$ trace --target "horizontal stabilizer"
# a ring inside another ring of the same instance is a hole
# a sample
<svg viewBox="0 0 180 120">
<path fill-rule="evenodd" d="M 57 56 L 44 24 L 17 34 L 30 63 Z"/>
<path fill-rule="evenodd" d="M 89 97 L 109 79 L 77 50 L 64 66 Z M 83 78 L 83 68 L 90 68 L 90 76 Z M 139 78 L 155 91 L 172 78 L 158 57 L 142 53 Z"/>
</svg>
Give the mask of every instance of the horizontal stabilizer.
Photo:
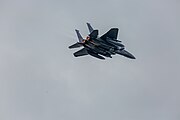
<svg viewBox="0 0 180 120">
<path fill-rule="evenodd" d="M 77 42 L 77 43 L 74 44 L 68 47 L 71 48 L 69 49 L 76 48 L 83 46 L 82 44 Z"/>
<path fill-rule="evenodd" d="M 88 55 L 88 53 L 86 49 L 84 48 L 74 53 L 74 56 L 77 57 L 81 56 Z"/>
<path fill-rule="evenodd" d="M 98 30 L 94 30 L 89 34 L 90 38 L 97 38 L 98 34 Z"/>
<path fill-rule="evenodd" d="M 93 30 L 93 29 L 91 25 L 89 24 L 91 23 L 87 23 L 88 29 L 90 34 L 92 32 Z"/>
<path fill-rule="evenodd" d="M 118 28 L 111 28 L 109 31 L 99 38 L 106 40 L 107 37 L 113 39 L 117 39 L 118 33 Z"/>
</svg>

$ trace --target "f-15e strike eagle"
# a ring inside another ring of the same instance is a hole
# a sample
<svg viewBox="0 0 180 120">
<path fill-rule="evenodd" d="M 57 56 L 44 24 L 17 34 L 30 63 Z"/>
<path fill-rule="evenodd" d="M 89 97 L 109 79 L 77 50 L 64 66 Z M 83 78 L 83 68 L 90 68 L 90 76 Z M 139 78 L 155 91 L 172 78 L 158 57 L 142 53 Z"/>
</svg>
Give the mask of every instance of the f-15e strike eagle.
<svg viewBox="0 0 180 120">
<path fill-rule="evenodd" d="M 98 37 L 98 30 L 94 30 L 90 24 L 91 23 L 87 23 L 88 29 L 90 34 L 84 40 L 79 31 L 80 30 L 75 30 L 78 38 L 79 40 L 80 41 L 68 47 L 71 49 L 74 48 L 83 47 L 82 49 L 74 53 L 74 56 L 77 57 L 86 55 L 90 55 L 97 58 L 102 59 L 106 59 L 103 57 L 107 57 L 112 58 L 112 55 L 119 54 L 131 59 L 135 59 L 135 58 L 132 54 L 125 50 L 125 46 L 123 45 L 121 41 L 117 40 L 118 32 L 118 28 L 112 28 L 106 33 L 100 37 Z"/>
</svg>

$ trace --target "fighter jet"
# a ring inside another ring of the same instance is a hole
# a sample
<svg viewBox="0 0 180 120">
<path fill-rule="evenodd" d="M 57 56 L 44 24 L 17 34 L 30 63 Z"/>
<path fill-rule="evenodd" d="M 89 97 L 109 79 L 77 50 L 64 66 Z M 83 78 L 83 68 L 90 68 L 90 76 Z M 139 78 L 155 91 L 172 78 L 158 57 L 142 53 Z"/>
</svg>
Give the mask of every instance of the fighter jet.
<svg viewBox="0 0 180 120">
<path fill-rule="evenodd" d="M 74 53 L 74 56 L 77 57 L 81 56 L 88 55 L 88 54 L 94 57 L 101 59 L 106 59 L 103 56 L 112 58 L 111 54 L 112 55 L 119 54 L 132 59 L 136 59 L 135 58 L 132 54 L 125 50 L 125 46 L 123 45 L 121 41 L 117 40 L 118 30 L 118 28 L 112 28 L 106 33 L 100 37 L 98 37 L 98 30 L 94 30 L 90 23 L 87 23 L 88 29 L 90 33 L 86 38 L 87 39 L 83 39 L 79 31 L 80 30 L 75 30 L 79 40 L 80 41 L 68 47 L 71 49 L 72 48 L 77 48 L 83 46 L 84 48 Z"/>
</svg>

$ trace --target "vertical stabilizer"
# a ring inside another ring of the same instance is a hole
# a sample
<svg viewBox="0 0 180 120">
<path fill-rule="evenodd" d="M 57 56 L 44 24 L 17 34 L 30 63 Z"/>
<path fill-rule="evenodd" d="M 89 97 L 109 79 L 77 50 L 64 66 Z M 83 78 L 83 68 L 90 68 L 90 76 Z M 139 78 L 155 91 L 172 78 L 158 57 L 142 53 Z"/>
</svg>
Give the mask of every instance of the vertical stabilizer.
<svg viewBox="0 0 180 120">
<path fill-rule="evenodd" d="M 80 33 L 79 30 L 75 29 L 76 33 L 80 43 L 84 42 L 83 41 L 83 38 Z"/>
<path fill-rule="evenodd" d="M 87 23 L 88 29 L 90 34 L 93 30 L 94 30 L 90 24 L 91 23 Z"/>
</svg>

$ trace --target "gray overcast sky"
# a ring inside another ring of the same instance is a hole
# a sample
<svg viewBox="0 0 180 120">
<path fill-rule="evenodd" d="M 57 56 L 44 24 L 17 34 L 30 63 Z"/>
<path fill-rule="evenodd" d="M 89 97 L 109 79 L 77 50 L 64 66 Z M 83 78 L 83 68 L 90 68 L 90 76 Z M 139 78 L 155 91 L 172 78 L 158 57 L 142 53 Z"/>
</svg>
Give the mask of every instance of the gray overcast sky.
<svg viewBox="0 0 180 120">
<path fill-rule="evenodd" d="M 180 78 L 179 74 L 180 62 L 179 46 L 180 42 L 179 27 L 180 2 L 173 0 L 77 0 L 0 0 L 0 120 L 179 120 L 180 118 Z M 126 46 L 127 50 L 134 54 L 137 59 L 131 60 L 121 56 L 113 56 L 113 59 L 99 60 L 90 56 L 74 58 L 72 54 L 77 50 L 69 50 L 68 46 L 76 42 L 77 38 L 73 29 L 79 29 L 85 37 L 88 32 L 85 22 L 90 22 L 95 28 L 99 29 L 101 35 L 112 27 L 118 27 L 120 30 L 119 37 Z"/>
</svg>

